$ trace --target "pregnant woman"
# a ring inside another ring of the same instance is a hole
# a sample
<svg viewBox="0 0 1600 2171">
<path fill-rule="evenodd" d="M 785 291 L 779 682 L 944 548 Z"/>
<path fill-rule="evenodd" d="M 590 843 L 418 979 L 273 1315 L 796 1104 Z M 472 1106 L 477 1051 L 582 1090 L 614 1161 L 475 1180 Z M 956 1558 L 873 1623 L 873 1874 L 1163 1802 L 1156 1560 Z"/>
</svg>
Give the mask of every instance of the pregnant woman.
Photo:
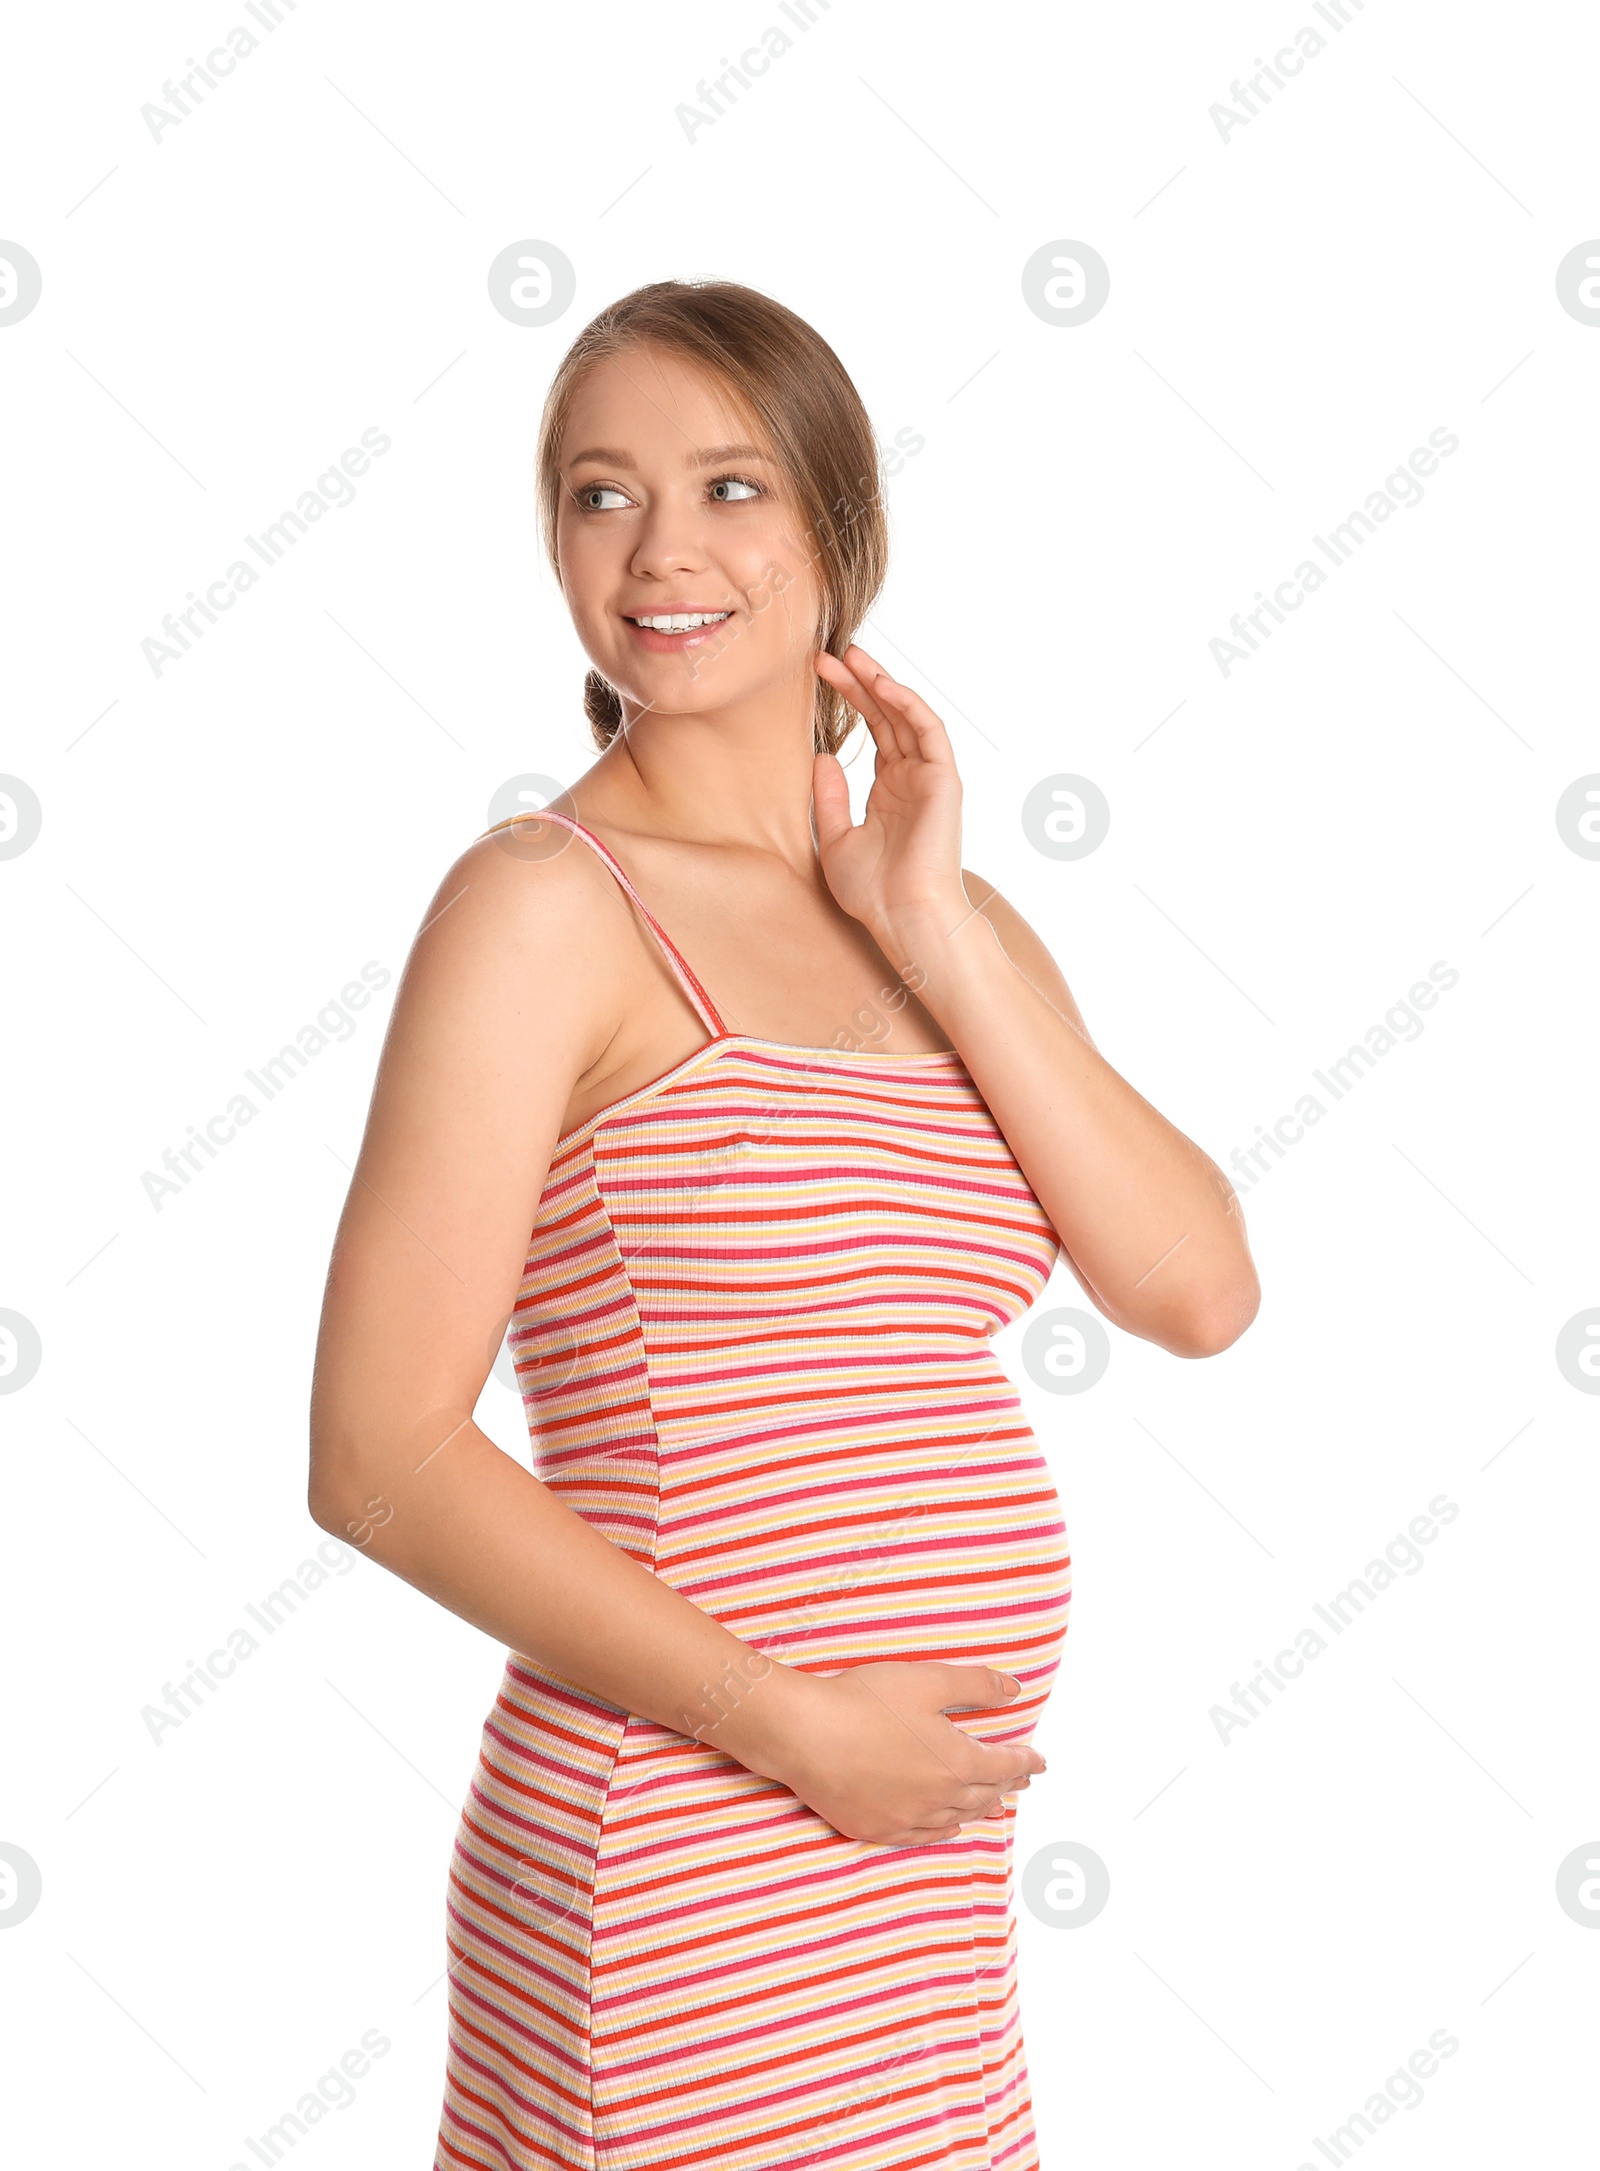
<svg viewBox="0 0 1600 2171">
<path fill-rule="evenodd" d="M 1059 1256 L 1106 1318 L 1183 1357 L 1221 1351 L 1253 1317 L 1259 1291 L 1232 1186 L 1099 1053 L 1049 952 L 988 881 L 960 865 L 960 780 L 941 720 L 852 641 L 882 582 L 887 547 L 872 426 L 835 352 L 792 312 L 740 285 L 662 282 L 606 308 L 565 355 L 547 399 L 539 446 L 540 515 L 561 593 L 591 664 L 585 702 L 599 757 L 557 801 L 494 826 L 456 860 L 429 906 L 403 978 L 329 1275 L 313 1398 L 311 1508 L 315 1519 L 509 1648 L 455 1843 L 447 1902 L 450 2038 L 437 2171 L 1027 2171 L 1038 2159 L 1017 1997 L 1011 1850 L 1017 1795 L 1045 1765 L 1029 1742 L 1063 1651 L 1071 1574 L 1057 1494 L 990 1337 L 1034 1303 Z M 503 1338 L 516 1362 L 534 1468 L 503 1454 L 471 1416 Z M 874 743 L 874 780 L 857 824 L 837 755 L 856 712 Z M 974 601 L 953 536 L 949 607 Z"/>
</svg>

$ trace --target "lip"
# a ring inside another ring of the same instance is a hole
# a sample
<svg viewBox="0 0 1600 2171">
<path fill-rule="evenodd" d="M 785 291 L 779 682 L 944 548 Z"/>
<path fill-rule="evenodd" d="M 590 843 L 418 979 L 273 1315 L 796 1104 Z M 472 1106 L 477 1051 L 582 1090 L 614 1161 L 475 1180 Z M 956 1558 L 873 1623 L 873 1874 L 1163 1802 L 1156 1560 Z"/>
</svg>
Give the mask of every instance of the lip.
<svg viewBox="0 0 1600 2171">
<path fill-rule="evenodd" d="M 677 652 L 701 645 L 724 632 L 734 614 L 727 606 L 691 603 L 653 604 L 644 615 L 657 616 L 678 614 L 701 615 L 726 609 L 729 615 L 712 624 L 674 634 L 640 626 L 626 613 L 623 618 L 636 642 L 648 652 L 661 653 Z"/>
<path fill-rule="evenodd" d="M 711 625 L 696 625 L 684 634 L 663 634 L 651 625 L 636 625 L 623 613 L 623 623 L 641 649 L 647 649 L 652 656 L 673 656 L 681 649 L 699 649 L 734 623 L 734 613 L 730 609 L 726 617 Z M 659 604 L 648 613 L 651 619 L 664 619 L 669 612 L 703 612 L 724 608 L 719 604 L 670 604 L 663 608 Z"/>
</svg>

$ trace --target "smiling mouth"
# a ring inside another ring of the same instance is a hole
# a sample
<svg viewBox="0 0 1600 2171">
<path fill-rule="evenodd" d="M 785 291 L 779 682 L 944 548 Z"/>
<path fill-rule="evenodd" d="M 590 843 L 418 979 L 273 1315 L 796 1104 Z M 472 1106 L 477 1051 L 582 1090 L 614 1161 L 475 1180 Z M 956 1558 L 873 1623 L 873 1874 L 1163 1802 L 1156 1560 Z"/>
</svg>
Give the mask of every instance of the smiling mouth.
<svg viewBox="0 0 1600 2171">
<path fill-rule="evenodd" d="M 727 611 L 714 612 L 684 611 L 630 616 L 629 622 L 644 629 L 671 634 L 678 634 L 699 629 L 704 626 L 722 623 L 732 614 Z"/>
<path fill-rule="evenodd" d="M 664 653 L 689 648 L 711 639 L 732 617 L 731 611 L 707 611 L 689 610 L 624 616 L 640 645 L 653 652 Z"/>
</svg>

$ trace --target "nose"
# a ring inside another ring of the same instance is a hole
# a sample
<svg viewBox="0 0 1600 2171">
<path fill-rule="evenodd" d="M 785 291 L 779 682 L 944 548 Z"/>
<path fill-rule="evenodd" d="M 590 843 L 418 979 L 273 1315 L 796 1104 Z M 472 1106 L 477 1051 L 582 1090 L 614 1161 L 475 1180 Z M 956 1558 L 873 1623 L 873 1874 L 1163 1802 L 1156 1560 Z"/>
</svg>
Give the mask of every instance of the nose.
<svg viewBox="0 0 1600 2171">
<path fill-rule="evenodd" d="M 703 569 L 709 560 L 695 507 L 671 491 L 655 498 L 645 511 L 629 570 L 637 577 L 663 578 Z"/>
</svg>

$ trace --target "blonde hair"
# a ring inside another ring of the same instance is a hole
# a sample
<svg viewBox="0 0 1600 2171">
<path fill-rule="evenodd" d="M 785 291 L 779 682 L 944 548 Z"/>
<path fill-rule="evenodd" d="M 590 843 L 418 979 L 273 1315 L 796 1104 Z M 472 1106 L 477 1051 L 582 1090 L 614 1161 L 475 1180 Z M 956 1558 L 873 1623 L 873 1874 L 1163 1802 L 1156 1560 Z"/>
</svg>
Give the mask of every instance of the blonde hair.
<svg viewBox="0 0 1600 2171">
<path fill-rule="evenodd" d="M 580 333 L 564 355 L 546 397 L 536 450 L 539 518 L 547 555 L 560 580 L 557 522 L 562 486 L 558 464 L 574 393 L 591 365 L 649 344 L 708 367 L 748 407 L 766 435 L 795 496 L 824 600 L 815 645 L 838 656 L 853 639 L 882 586 L 887 567 L 888 543 L 876 439 L 861 397 L 834 351 L 806 321 L 763 293 L 733 282 L 667 280 L 640 287 L 604 308 Z M 812 743 L 817 751 L 836 753 L 852 726 L 853 714 L 837 690 L 816 680 Z M 604 751 L 622 724 L 619 695 L 598 671 L 588 672 L 583 697 L 594 743 Z"/>
</svg>

